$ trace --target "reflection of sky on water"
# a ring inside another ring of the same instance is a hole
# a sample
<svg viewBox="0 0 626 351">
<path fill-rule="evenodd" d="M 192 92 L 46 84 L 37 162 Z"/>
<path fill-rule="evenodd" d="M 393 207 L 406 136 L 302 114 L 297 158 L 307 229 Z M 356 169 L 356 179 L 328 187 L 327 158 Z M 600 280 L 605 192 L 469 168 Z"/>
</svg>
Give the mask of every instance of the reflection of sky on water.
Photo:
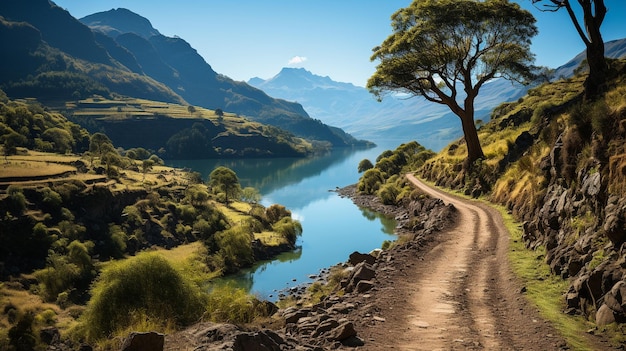
<svg viewBox="0 0 626 351">
<path fill-rule="evenodd" d="M 202 173 L 205 180 L 214 167 L 221 165 L 228 166 L 236 172 L 244 187 L 258 185 L 263 198 L 262 203 L 267 206 L 276 203 L 286 206 L 292 212 L 292 216 L 303 224 L 303 233 L 297 242 L 298 250 L 282 254 L 273 261 L 259 263 L 253 268 L 244 270 L 239 274 L 221 280 L 218 284 L 234 284 L 267 299 L 274 300 L 278 298 L 278 291 L 310 281 L 309 276 L 317 274 L 323 269 L 347 260 L 349 254 L 355 251 L 367 252 L 380 247 L 384 240 L 393 240 L 394 220 L 382 217 L 372 211 L 361 209 L 354 205 L 350 199 L 342 198 L 330 190 L 356 183 L 359 177 L 357 166 L 362 159 L 367 158 L 373 162 L 383 150 L 395 148 L 397 144 L 392 147 L 380 146 L 374 149 L 364 150 L 342 150 L 326 155 L 308 159 L 248 160 L 204 160 L 167 162 L 169 165 L 191 168 Z"/>
</svg>

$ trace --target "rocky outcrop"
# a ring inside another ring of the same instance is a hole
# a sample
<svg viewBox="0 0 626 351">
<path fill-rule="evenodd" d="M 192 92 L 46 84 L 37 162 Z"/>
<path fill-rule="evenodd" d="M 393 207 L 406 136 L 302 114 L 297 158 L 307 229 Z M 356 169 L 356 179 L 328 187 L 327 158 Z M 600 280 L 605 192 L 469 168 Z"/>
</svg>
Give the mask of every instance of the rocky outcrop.
<svg viewBox="0 0 626 351">
<path fill-rule="evenodd" d="M 534 210 L 526 212 L 513 206 L 512 211 L 525 220 L 523 227 L 523 238 L 528 248 L 546 247 L 545 260 L 554 274 L 570 280 L 570 286 L 566 295 L 567 313 L 574 314 L 582 314 L 599 325 L 626 321 L 626 310 L 621 298 L 626 292 L 626 199 L 619 192 L 609 191 L 612 174 L 608 172 L 606 164 L 596 159 L 590 159 L 576 172 L 565 155 L 572 152 L 567 149 L 567 143 L 563 141 L 566 136 L 561 135 L 554 144 L 549 154 L 541 163 L 541 170 L 548 182 L 545 193 Z"/>
</svg>

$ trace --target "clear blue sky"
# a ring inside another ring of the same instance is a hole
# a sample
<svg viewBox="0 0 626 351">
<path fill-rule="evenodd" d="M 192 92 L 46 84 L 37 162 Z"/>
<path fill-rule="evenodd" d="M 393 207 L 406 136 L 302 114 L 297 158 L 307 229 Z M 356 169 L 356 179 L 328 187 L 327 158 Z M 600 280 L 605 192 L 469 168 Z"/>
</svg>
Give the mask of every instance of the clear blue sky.
<svg viewBox="0 0 626 351">
<path fill-rule="evenodd" d="M 375 70 L 375 63 L 370 62 L 371 49 L 379 44 L 391 33 L 390 16 L 397 10 L 410 4 L 412 0 L 320 0 L 310 1 L 288 0 L 179 0 L 175 1 L 143 0 L 54 0 L 57 5 L 67 10 L 76 18 L 115 8 L 126 8 L 150 20 L 153 26 L 166 36 L 178 36 L 189 42 L 217 72 L 238 80 L 246 81 L 255 76 L 265 79 L 272 77 L 284 67 L 303 67 L 315 74 L 329 76 L 334 80 L 364 86 L 368 78 Z M 535 15 L 540 32 L 533 42 L 532 49 L 536 56 L 536 64 L 555 68 L 565 63 L 585 48 L 565 11 L 554 13 L 543 13 L 532 6 L 530 0 L 515 0 Z M 607 41 L 626 37 L 626 0 L 605 0 L 609 11 L 602 27 L 603 37 Z"/>
</svg>

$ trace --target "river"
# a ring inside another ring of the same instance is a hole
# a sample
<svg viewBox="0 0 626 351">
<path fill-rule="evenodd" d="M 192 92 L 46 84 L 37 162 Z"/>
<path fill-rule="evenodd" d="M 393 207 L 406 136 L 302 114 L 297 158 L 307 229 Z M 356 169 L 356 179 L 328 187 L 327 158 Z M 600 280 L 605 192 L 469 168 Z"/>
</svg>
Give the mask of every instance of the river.
<svg viewBox="0 0 626 351">
<path fill-rule="evenodd" d="M 366 158 L 374 163 L 377 156 L 386 149 L 395 149 L 400 142 L 380 142 L 378 147 L 365 150 L 339 149 L 326 155 L 307 158 L 251 159 L 169 160 L 167 166 L 185 167 L 201 173 L 205 181 L 214 167 L 225 166 L 235 171 L 242 187 L 251 186 L 259 190 L 263 198 L 261 203 L 266 206 L 276 203 L 286 206 L 292 213 L 292 217 L 300 221 L 304 231 L 297 241 L 295 251 L 281 254 L 274 260 L 261 262 L 238 274 L 222 280 L 243 288 L 263 299 L 275 301 L 281 291 L 308 282 L 323 269 L 347 260 L 349 254 L 355 251 L 367 252 L 380 247 L 384 240 L 394 240 L 395 220 L 358 207 L 349 199 L 340 197 L 333 189 L 356 183 L 359 177 L 357 170 L 358 163 Z"/>
</svg>

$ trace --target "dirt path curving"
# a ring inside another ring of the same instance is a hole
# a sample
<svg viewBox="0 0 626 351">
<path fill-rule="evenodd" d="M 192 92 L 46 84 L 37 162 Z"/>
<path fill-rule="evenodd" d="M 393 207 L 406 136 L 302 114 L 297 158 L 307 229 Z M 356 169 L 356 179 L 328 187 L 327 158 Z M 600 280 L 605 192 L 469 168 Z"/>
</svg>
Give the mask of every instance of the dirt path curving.
<svg viewBox="0 0 626 351">
<path fill-rule="evenodd" d="M 421 252 L 397 258 L 396 269 L 383 278 L 386 282 L 372 297 L 372 302 L 376 300 L 380 323 L 367 327 L 361 334 L 365 337 L 367 350 L 559 350 L 567 349 L 566 343 L 549 323 L 539 317 L 538 311 L 528 303 L 510 269 L 507 256 L 509 236 L 499 213 L 495 210 L 479 203 L 458 198 L 429 187 L 411 175 L 406 176 L 414 185 L 430 195 L 453 205 L 458 211 L 457 223 L 442 234 L 432 246 Z"/>
</svg>

